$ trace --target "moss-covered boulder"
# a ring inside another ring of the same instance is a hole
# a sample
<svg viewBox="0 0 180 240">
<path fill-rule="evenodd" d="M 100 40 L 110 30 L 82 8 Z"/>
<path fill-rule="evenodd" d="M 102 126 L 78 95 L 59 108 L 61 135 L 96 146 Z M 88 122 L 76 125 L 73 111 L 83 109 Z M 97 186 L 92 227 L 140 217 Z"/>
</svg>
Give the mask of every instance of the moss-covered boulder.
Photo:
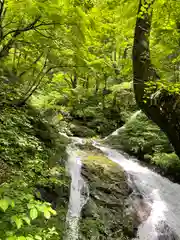
<svg viewBox="0 0 180 240">
<path fill-rule="evenodd" d="M 70 130 L 74 136 L 79 137 L 84 137 L 86 138 L 96 136 L 96 132 L 93 130 L 87 127 L 82 124 L 78 123 L 78 121 L 74 121 L 74 122 L 70 124 L 69 129 L 70 127 Z"/>
<path fill-rule="evenodd" d="M 90 195 L 88 203 L 84 207 L 82 211 L 82 216 L 80 224 L 80 235 L 79 239 L 84 240 L 93 239 L 97 240 L 114 239 L 126 240 L 134 237 L 136 225 L 134 220 L 135 218 L 131 211 L 129 211 L 129 205 L 128 200 L 131 189 L 129 189 L 124 171 L 115 163 L 114 163 L 104 156 L 101 152 L 97 151 L 86 151 L 83 160 L 82 175 L 88 183 Z"/>
</svg>

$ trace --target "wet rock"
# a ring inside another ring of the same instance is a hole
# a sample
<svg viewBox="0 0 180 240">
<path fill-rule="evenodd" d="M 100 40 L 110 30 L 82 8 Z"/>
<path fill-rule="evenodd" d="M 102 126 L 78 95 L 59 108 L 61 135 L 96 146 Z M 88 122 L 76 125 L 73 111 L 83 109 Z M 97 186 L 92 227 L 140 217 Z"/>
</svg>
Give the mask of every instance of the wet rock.
<svg viewBox="0 0 180 240">
<path fill-rule="evenodd" d="M 140 222 L 136 221 L 137 217 L 134 212 L 129 210 L 130 205 L 128 200 L 130 191 L 125 174 L 123 170 L 116 164 L 104 157 L 101 152 L 97 151 L 96 153 L 90 152 L 86 152 L 83 163 L 82 170 L 82 175 L 88 184 L 90 193 L 90 197 L 88 203 L 83 207 L 82 212 L 82 218 L 80 224 L 80 229 L 81 235 L 79 240 L 89 240 L 93 239 L 110 240 L 116 239 L 123 240 L 127 240 L 135 237 L 136 230 L 139 223 Z"/>
<path fill-rule="evenodd" d="M 146 221 L 149 216 L 150 216 L 152 208 L 151 207 L 150 201 L 148 198 L 148 201 L 145 199 L 137 187 L 135 183 L 134 178 L 132 175 L 128 175 L 128 181 L 130 188 L 132 191 L 130 195 L 130 204 L 132 207 L 134 214 L 136 217 L 136 223 L 140 225 L 142 222 Z"/>
<path fill-rule="evenodd" d="M 76 123 L 72 123 L 71 125 L 70 123 L 70 130 L 74 136 L 79 137 L 91 137 L 96 136 L 96 135 L 95 131 L 83 125 L 80 125 Z"/>
<path fill-rule="evenodd" d="M 69 189 L 67 187 L 61 186 L 52 188 L 51 186 L 37 186 L 35 193 L 35 197 L 40 200 L 45 201 L 51 203 L 53 208 L 55 209 L 56 208 L 58 204 L 60 204 L 65 207 L 68 201 L 69 195 Z"/>
<path fill-rule="evenodd" d="M 37 189 L 36 196 L 38 199 L 51 203 L 53 208 L 55 208 L 57 203 L 58 198 L 58 194 L 51 189 L 46 187 L 38 187 Z"/>
<path fill-rule="evenodd" d="M 174 231 L 169 227 L 165 221 L 160 221 L 156 227 L 156 230 L 158 234 L 158 240 L 180 240 L 180 239 Z"/>
<path fill-rule="evenodd" d="M 133 194 L 133 197 L 131 194 L 131 205 L 133 209 L 134 214 L 136 217 L 136 222 L 139 226 L 142 222 L 146 221 L 149 216 L 150 216 L 151 212 L 152 209 L 150 204 L 144 199 L 142 195 L 138 196 L 140 195 Z"/>
</svg>

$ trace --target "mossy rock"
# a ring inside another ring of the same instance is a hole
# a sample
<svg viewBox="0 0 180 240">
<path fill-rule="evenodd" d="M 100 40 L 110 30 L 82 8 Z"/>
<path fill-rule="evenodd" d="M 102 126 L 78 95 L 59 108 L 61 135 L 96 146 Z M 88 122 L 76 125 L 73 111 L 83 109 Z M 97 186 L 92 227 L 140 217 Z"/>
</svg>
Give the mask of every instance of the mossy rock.
<svg viewBox="0 0 180 240">
<path fill-rule="evenodd" d="M 89 186 L 90 196 L 88 203 L 84 207 L 82 211 L 82 218 L 80 224 L 80 240 L 91 240 L 96 239 L 103 240 L 107 239 L 110 240 L 117 239 L 122 240 L 126 240 L 130 239 L 135 236 L 134 228 L 136 227 L 134 223 L 134 216 L 128 213 L 128 199 L 130 191 L 124 171 L 115 163 L 111 161 L 100 152 L 98 151 L 87 151 L 83 157 L 82 175 L 88 183 Z"/>
<path fill-rule="evenodd" d="M 81 137 L 88 137 L 86 138 L 91 137 L 96 136 L 96 135 L 95 131 L 85 126 L 81 125 L 74 124 L 70 124 L 70 130 L 74 136 Z"/>
</svg>

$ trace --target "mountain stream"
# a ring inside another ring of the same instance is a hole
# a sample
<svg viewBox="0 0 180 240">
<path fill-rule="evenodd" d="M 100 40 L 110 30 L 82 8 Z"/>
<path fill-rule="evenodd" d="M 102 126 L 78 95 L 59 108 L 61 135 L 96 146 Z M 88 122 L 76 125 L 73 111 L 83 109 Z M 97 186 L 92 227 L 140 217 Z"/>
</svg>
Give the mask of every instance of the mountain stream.
<svg viewBox="0 0 180 240">
<path fill-rule="evenodd" d="M 141 196 L 143 200 L 151 209 L 146 219 L 139 226 L 136 239 L 143 240 L 180 240 L 180 185 L 172 182 L 149 169 L 141 165 L 139 161 L 109 147 L 100 145 L 99 143 L 94 142 L 94 146 L 99 149 L 111 160 L 119 164 L 128 175 L 129 183 L 136 193 L 138 192 Z M 67 169 L 71 177 L 71 182 L 69 203 L 69 207 L 66 220 L 67 228 L 65 240 L 78 240 L 78 225 L 82 208 L 88 200 L 89 194 L 87 185 L 81 176 L 81 158 L 78 154 L 78 148 L 75 144 L 83 144 L 83 140 L 78 138 L 73 138 L 73 142 L 68 147 L 67 151 L 69 156 L 68 159 Z M 135 206 L 136 201 L 134 201 Z"/>
</svg>

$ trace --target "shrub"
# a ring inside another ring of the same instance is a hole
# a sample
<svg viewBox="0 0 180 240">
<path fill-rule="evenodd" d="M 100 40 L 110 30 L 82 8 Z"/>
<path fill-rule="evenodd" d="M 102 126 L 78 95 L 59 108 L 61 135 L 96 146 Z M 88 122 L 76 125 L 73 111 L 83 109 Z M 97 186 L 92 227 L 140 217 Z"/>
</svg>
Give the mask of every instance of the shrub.
<svg viewBox="0 0 180 240">
<path fill-rule="evenodd" d="M 152 163 L 160 167 L 165 173 L 170 174 L 175 174 L 176 176 L 180 176 L 180 160 L 177 155 L 173 152 L 174 153 L 157 153 L 153 156 L 152 161 Z"/>
</svg>

